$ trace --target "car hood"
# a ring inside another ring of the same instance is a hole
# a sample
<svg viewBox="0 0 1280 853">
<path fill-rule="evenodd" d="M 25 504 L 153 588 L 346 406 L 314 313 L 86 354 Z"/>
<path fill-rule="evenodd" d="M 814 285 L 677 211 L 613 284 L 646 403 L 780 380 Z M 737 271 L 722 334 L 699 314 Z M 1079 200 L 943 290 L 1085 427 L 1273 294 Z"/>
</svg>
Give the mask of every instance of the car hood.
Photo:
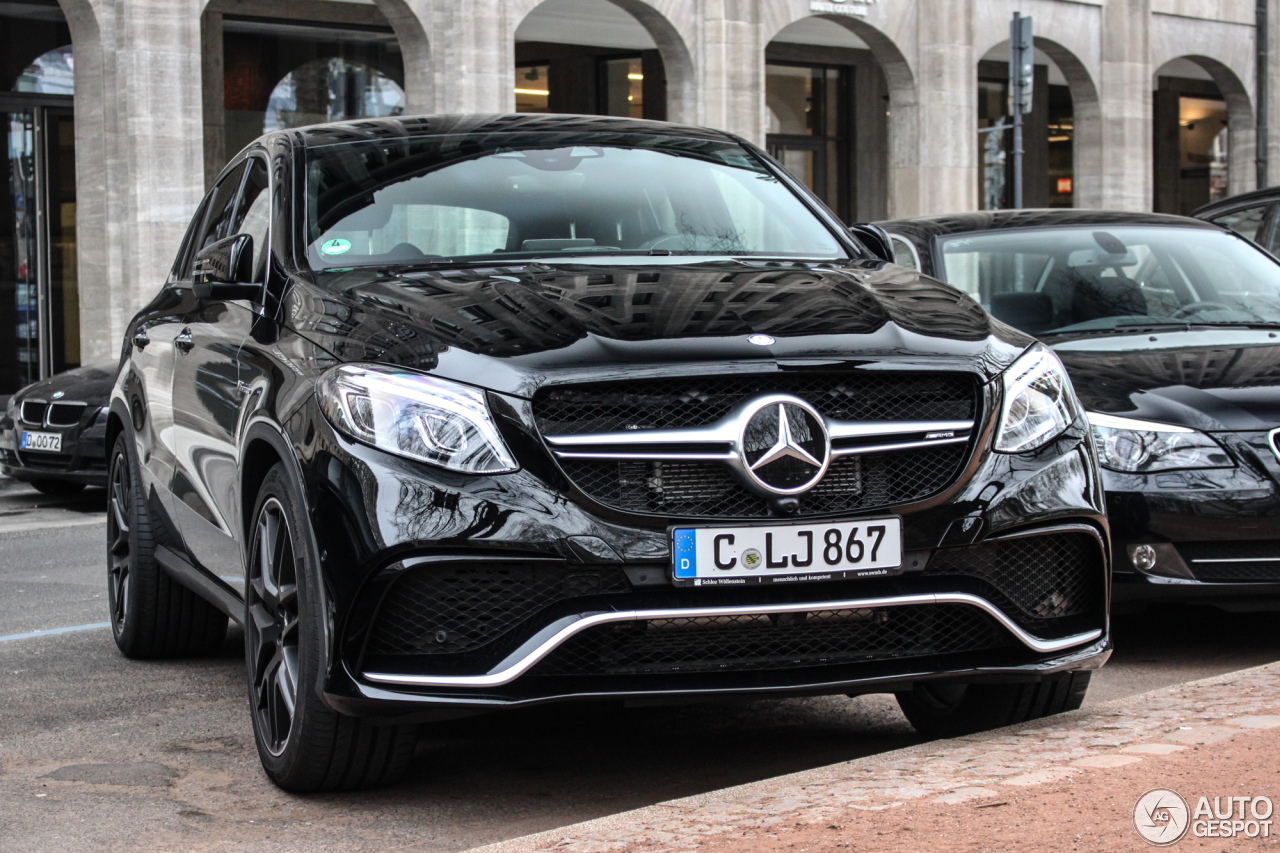
<svg viewBox="0 0 1280 853">
<path fill-rule="evenodd" d="M 1280 339 L 1275 333 L 1237 329 L 1220 329 L 1073 340 L 1053 347 L 1068 369 L 1079 397 L 1089 410 L 1212 431 L 1252 431 L 1280 427 Z"/>
<path fill-rule="evenodd" d="M 713 362 L 721 372 L 827 366 L 970 371 L 989 379 L 1001 372 L 1032 340 L 991 318 L 975 301 L 935 280 L 881 261 L 816 264 L 719 261 L 712 262 L 532 264 L 502 269 L 395 272 L 360 270 L 325 272 L 291 289 L 283 309 L 291 327 L 342 361 L 371 361 L 412 367 L 516 396 L 531 396 L 543 382 L 588 378 L 601 379 L 702 372 Z"/>
<path fill-rule="evenodd" d="M 71 402 L 83 402 L 91 406 L 107 406 L 118 368 L 118 361 L 109 361 L 80 367 L 60 373 L 25 387 L 15 394 L 15 399 L 24 399 L 28 397 L 50 400 L 56 392 L 63 392 L 60 401 Z"/>
</svg>

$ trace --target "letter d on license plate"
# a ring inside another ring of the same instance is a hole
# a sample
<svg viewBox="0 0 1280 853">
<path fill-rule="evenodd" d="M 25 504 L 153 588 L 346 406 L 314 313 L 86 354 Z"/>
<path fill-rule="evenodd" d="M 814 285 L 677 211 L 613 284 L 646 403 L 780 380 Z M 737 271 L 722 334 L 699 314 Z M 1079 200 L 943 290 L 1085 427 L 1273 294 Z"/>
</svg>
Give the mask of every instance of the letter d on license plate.
<svg viewBox="0 0 1280 853">
<path fill-rule="evenodd" d="M 672 530 L 673 578 L 677 586 L 731 585 L 828 580 L 854 577 L 898 575 L 901 571 L 902 559 L 901 521 L 897 516 L 848 522 L 701 528 L 676 528 Z"/>
</svg>

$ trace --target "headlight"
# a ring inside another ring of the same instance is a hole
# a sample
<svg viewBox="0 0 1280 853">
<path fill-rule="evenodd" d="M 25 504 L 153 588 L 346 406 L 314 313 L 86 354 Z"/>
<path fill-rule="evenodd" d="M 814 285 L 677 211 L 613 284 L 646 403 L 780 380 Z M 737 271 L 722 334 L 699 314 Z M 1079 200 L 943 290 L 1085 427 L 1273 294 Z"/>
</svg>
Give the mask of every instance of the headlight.
<svg viewBox="0 0 1280 853">
<path fill-rule="evenodd" d="M 1192 429 L 1090 412 L 1088 416 L 1096 443 L 1100 463 L 1107 469 L 1129 473 L 1143 473 L 1181 469 L 1229 468 L 1235 465 L 1219 444 L 1208 435 Z"/>
<path fill-rule="evenodd" d="M 1067 429 L 1079 414 L 1079 406 L 1064 368 L 1056 356 L 1042 345 L 1036 344 L 1025 353 L 1004 373 L 1004 396 L 1000 429 L 995 444 L 996 451 L 1013 453 L 1034 449 L 1044 445 Z"/>
<path fill-rule="evenodd" d="M 494 474 L 514 471 L 518 468 L 492 420 L 483 393 L 471 387 L 415 373 L 368 365 L 341 365 L 326 372 L 318 382 L 317 393 L 323 411 L 334 427 L 352 438 L 394 454 L 434 464 L 455 471 L 476 474 Z"/>
</svg>

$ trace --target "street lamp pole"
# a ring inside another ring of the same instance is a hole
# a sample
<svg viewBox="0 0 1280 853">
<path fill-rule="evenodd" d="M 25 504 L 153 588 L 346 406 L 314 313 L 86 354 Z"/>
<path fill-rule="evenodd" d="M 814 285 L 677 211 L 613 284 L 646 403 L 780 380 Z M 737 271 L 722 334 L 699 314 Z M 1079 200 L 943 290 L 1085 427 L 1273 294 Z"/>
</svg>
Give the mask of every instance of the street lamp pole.
<svg viewBox="0 0 1280 853">
<path fill-rule="evenodd" d="M 1034 53 L 1031 17 L 1024 17 L 1018 12 L 1014 12 L 1010 30 L 1011 53 L 1010 58 L 1010 111 L 1012 115 L 1013 139 L 1012 147 L 1013 163 L 1013 208 L 1023 208 L 1023 115 L 1031 111 L 1032 103 L 1034 64 Z"/>
</svg>

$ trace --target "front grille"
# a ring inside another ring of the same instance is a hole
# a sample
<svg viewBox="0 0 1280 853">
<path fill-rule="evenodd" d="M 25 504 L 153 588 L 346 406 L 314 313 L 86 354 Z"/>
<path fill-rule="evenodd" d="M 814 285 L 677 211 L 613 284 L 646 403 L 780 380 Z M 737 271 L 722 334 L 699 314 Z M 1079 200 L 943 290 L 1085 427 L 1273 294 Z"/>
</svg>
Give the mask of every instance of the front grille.
<svg viewBox="0 0 1280 853">
<path fill-rule="evenodd" d="M 46 402 L 40 402 L 28 400 L 22 403 L 21 417 L 24 422 L 31 424 L 43 425 L 47 406 Z"/>
<path fill-rule="evenodd" d="M 621 568 L 598 566 L 587 567 L 496 562 L 487 564 L 430 564 L 411 569 L 393 585 L 385 597 L 369 639 L 367 653 L 378 655 L 452 654 L 473 652 L 507 633 L 554 604 L 568 599 L 628 591 L 630 587 Z"/>
<path fill-rule="evenodd" d="M 1211 582 L 1280 582 L 1280 541 L 1270 540 L 1239 540 L 1178 544 L 1178 550 L 1196 579 Z"/>
<path fill-rule="evenodd" d="M 19 460 L 24 466 L 38 469 L 65 470 L 70 470 L 74 459 L 72 454 L 41 451 L 19 451 Z"/>
<path fill-rule="evenodd" d="M 855 421 L 940 421 L 977 419 L 977 386 L 970 376 L 953 374 L 774 374 L 604 383 L 546 388 L 534 397 L 534 417 L 543 435 L 567 436 L 588 433 L 705 426 L 717 422 L 743 401 L 768 393 L 789 393 L 809 402 L 827 419 Z M 735 480 L 726 465 L 712 461 L 663 461 L 565 458 L 560 461 L 565 474 L 586 496 L 606 506 L 626 512 L 690 518 L 769 517 L 770 503 Z M 966 444 L 836 457 L 821 482 L 799 497 L 800 517 L 874 509 L 922 500 L 946 489 L 958 476 L 970 451 Z"/>
<path fill-rule="evenodd" d="M 923 605 L 906 607 L 823 610 L 794 614 L 641 620 L 593 627 L 570 639 L 532 669 L 530 675 L 554 676 L 621 675 L 657 673 L 694 673 L 783 669 L 928 656 L 995 648 L 1009 643 L 1009 635 L 979 609 L 961 605 Z"/>
<path fill-rule="evenodd" d="M 53 403 L 48 406 L 47 415 L 47 422 L 49 426 L 68 427 L 78 424 L 85 409 L 84 404 L 74 403 Z"/>
<path fill-rule="evenodd" d="M 544 435 L 570 435 L 595 432 L 702 426 L 716 422 L 745 399 L 768 393 L 788 393 L 805 400 L 828 418 L 843 420 L 969 420 L 977 417 L 976 386 L 972 378 L 956 374 L 930 375 L 908 374 L 881 375 L 857 373 L 803 374 L 776 373 L 663 380 L 646 380 L 551 387 L 535 395 L 533 412 L 538 426 Z"/>
<path fill-rule="evenodd" d="M 629 512 L 687 517 L 766 517 L 771 514 L 769 503 L 740 484 L 723 465 L 713 462 L 665 462 L 565 459 L 561 463 L 566 475 L 588 496 L 605 505 Z M 800 496 L 799 516 L 866 510 L 921 500 L 945 489 L 954 479 L 969 453 L 966 445 L 951 445 L 908 452 L 839 457 L 834 459 L 826 475 L 812 490 Z"/>
<path fill-rule="evenodd" d="M 981 583 L 988 598 L 1004 612 L 1024 627 L 1034 629 L 1051 619 L 1100 613 L 1105 586 L 1103 555 L 1097 540 L 1087 533 L 1066 532 L 1031 536 L 987 543 L 973 547 L 941 549 L 934 554 L 925 571 L 925 576 L 958 576 L 971 578 Z"/>
</svg>

